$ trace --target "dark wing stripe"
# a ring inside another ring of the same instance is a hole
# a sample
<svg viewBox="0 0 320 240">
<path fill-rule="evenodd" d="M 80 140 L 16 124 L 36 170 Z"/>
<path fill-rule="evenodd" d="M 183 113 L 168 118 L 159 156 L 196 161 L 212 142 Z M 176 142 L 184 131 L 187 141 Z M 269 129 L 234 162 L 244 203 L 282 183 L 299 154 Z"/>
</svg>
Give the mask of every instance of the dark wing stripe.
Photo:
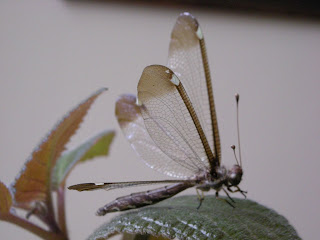
<svg viewBox="0 0 320 240">
<path fill-rule="evenodd" d="M 187 108 L 191 116 L 195 126 L 198 132 L 199 136 L 201 140 L 209 161 L 210 162 L 212 162 L 214 158 L 213 154 L 211 150 L 206 137 L 204 133 L 196 113 L 190 100 L 181 82 L 179 80 L 179 84 L 176 87 Z M 177 78 L 173 72 L 172 71 L 172 76 Z"/>
<path fill-rule="evenodd" d="M 214 100 L 213 93 L 211 78 L 210 73 L 207 56 L 206 51 L 205 43 L 203 38 L 201 39 L 200 40 L 200 46 L 203 63 L 206 80 L 209 101 L 212 126 L 214 141 L 214 147 L 215 157 L 218 161 L 211 162 L 211 163 L 215 168 L 221 161 L 221 148 L 219 132 L 218 128 L 217 119 Z"/>
<path fill-rule="evenodd" d="M 216 166 L 219 166 L 221 161 L 221 148 L 217 120 L 210 74 L 204 39 L 201 29 L 196 19 L 190 13 L 183 13 L 178 18 L 172 32 L 169 51 L 168 66 L 180 79 L 193 105 L 198 118 L 214 157 L 210 159 L 209 166 L 211 173 L 215 173 Z"/>
</svg>

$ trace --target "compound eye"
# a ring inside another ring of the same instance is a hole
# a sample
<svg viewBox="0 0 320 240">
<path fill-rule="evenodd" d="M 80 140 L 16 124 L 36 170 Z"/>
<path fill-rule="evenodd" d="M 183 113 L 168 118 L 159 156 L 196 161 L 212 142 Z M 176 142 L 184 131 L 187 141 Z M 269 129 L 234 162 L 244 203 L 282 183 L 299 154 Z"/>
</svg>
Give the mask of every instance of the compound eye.
<svg viewBox="0 0 320 240">
<path fill-rule="evenodd" d="M 237 186 L 241 181 L 243 173 L 242 168 L 238 165 L 234 165 L 228 172 L 228 182 L 233 186 Z"/>
</svg>

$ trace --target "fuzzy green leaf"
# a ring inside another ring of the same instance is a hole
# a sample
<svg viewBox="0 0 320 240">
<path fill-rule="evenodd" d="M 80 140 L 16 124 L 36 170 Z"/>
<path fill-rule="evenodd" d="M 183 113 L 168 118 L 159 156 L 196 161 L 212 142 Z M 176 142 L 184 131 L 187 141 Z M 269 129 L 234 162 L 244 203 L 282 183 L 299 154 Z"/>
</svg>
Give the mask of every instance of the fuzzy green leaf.
<svg viewBox="0 0 320 240">
<path fill-rule="evenodd" d="M 26 209 L 31 209 L 34 202 L 38 201 L 51 202 L 51 174 L 57 160 L 65 149 L 65 146 L 76 132 L 87 113 L 90 107 L 99 95 L 107 89 L 100 89 L 84 101 L 71 110 L 68 114 L 63 117 L 42 141 L 39 146 L 35 149 L 30 157 L 12 185 L 14 192 L 14 206 Z"/>
<path fill-rule="evenodd" d="M 297 233 L 285 218 L 274 211 L 259 204 L 253 201 L 235 198 L 236 204 L 234 209 L 223 201 L 219 200 L 212 196 L 207 196 L 201 208 L 197 210 L 198 201 L 197 196 L 184 196 L 167 200 L 155 205 L 126 213 L 114 218 L 111 222 L 104 224 L 93 233 L 89 238 L 90 240 L 105 239 L 118 232 L 134 234 L 149 234 L 153 236 L 165 237 L 171 239 L 175 238 L 180 239 L 195 239 L 199 240 L 206 239 L 261 239 L 265 240 L 269 239 L 288 240 L 300 239 Z"/>
<path fill-rule="evenodd" d="M 112 141 L 115 134 L 114 131 L 106 131 L 99 134 L 88 140 L 75 149 L 67 152 L 62 155 L 58 160 L 55 166 L 52 176 L 52 189 L 57 190 L 60 184 L 65 181 L 67 177 L 76 164 L 87 161 L 96 157 L 103 156 L 107 156 L 109 152 L 109 147 Z"/>
</svg>

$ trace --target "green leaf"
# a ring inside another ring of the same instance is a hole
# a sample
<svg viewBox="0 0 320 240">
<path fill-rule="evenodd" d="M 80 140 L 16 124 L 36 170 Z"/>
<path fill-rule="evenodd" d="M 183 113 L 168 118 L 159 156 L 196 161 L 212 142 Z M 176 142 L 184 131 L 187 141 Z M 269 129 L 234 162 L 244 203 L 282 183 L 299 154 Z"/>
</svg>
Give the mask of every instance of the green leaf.
<svg viewBox="0 0 320 240">
<path fill-rule="evenodd" d="M 118 232 L 134 234 L 149 234 L 155 236 L 165 237 L 171 239 L 175 238 L 180 239 L 196 240 L 209 239 L 274 239 L 281 240 L 288 239 L 292 240 L 296 239 L 300 239 L 297 233 L 284 217 L 278 214 L 274 211 L 259 204 L 253 201 L 235 198 L 236 204 L 234 209 L 223 201 L 219 200 L 212 196 L 207 196 L 199 210 L 197 210 L 198 201 L 197 196 L 184 196 L 166 200 L 158 204 L 126 213 L 114 218 L 111 222 L 104 224 L 93 233 L 89 238 L 90 240 L 105 239 Z"/>
<path fill-rule="evenodd" d="M 6 186 L 5 184 L 0 181 L 0 219 L 10 213 L 11 205 L 12 207 L 12 198 L 11 194 L 9 190 Z"/>
<path fill-rule="evenodd" d="M 169 239 L 161 236 L 154 236 L 147 234 L 146 235 L 136 234 L 123 233 L 123 235 L 122 240 L 167 240 Z"/>
<path fill-rule="evenodd" d="M 112 141 L 115 134 L 114 131 L 106 131 L 99 134 L 88 140 L 75 149 L 67 152 L 62 155 L 58 160 L 54 169 L 52 176 L 52 186 L 53 190 L 57 190 L 60 184 L 64 182 L 71 171 L 78 163 L 87 161 L 96 157 L 101 156 L 107 156 L 109 152 L 109 147 Z"/>
<path fill-rule="evenodd" d="M 79 127 L 90 107 L 99 95 L 107 89 L 100 89 L 84 101 L 82 102 L 69 112 L 49 133 L 42 141 L 39 146 L 35 149 L 27 162 L 13 184 L 14 194 L 14 206 L 26 209 L 32 209 L 34 202 L 51 202 L 51 174 L 57 160 L 65 149 L 66 144 Z"/>
</svg>

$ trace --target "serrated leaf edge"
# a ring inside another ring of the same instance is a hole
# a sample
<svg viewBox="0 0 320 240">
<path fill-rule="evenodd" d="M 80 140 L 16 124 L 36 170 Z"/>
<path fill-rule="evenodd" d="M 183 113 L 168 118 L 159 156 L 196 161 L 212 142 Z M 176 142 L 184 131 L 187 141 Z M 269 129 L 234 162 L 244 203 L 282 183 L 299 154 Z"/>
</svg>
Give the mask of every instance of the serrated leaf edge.
<svg viewBox="0 0 320 240">
<path fill-rule="evenodd" d="M 64 120 L 70 116 L 70 113 L 77 109 L 80 105 L 84 104 L 87 100 L 96 95 L 98 95 L 107 90 L 107 88 L 101 88 L 95 92 L 75 106 L 64 115 L 59 121 L 55 123 L 54 127 L 41 139 L 39 144 L 36 146 L 27 159 L 19 172 L 12 183 L 10 184 L 9 188 L 12 194 L 13 206 L 15 202 L 15 196 L 14 198 L 16 191 L 15 186 L 17 182 L 21 176 L 25 171 L 28 163 L 33 160 L 33 154 L 38 151 L 41 150 L 40 147 L 42 144 L 46 142 L 49 137 L 58 127 Z M 76 134 L 80 126 L 83 121 L 83 118 L 82 120 L 74 134 Z M 90 110 L 91 106 L 88 108 L 88 112 Z M 54 168 L 52 167 L 51 171 Z"/>
</svg>

